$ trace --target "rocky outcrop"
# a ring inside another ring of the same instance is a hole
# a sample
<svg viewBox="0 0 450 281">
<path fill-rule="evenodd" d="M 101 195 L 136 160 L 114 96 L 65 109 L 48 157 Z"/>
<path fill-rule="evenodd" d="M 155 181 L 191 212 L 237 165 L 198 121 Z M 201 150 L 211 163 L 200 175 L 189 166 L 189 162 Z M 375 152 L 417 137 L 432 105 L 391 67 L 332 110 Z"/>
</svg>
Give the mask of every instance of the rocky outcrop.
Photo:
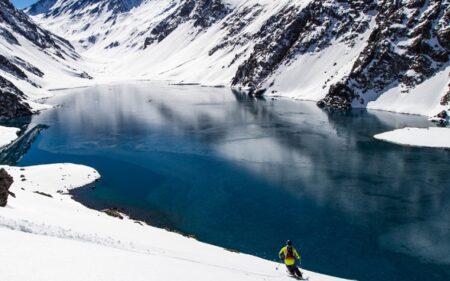
<svg viewBox="0 0 450 281">
<path fill-rule="evenodd" d="M 440 104 L 444 106 L 449 105 L 450 101 L 450 82 L 448 85 L 449 88 L 447 92 L 441 99 Z M 450 74 L 449 75 L 450 77 Z"/>
<path fill-rule="evenodd" d="M 80 58 L 69 41 L 55 35 L 39 26 L 26 14 L 22 10 L 16 9 L 9 0 L 0 0 L 0 39 L 2 46 L 0 53 L 0 120 L 15 118 L 32 114 L 32 109 L 27 101 L 27 97 L 16 85 L 20 86 L 21 89 L 30 89 L 20 83 L 24 81 L 36 88 L 41 88 L 41 83 L 44 76 L 44 72 L 33 64 L 43 67 L 47 67 L 50 59 L 56 65 L 61 65 L 60 69 L 51 67 L 52 71 L 62 75 L 78 72 L 71 64 Z"/>
<path fill-rule="evenodd" d="M 16 77 L 19 79 L 27 79 L 28 77 L 22 70 L 13 63 L 9 61 L 6 57 L 0 54 L 0 70 L 7 72 Z"/>
<path fill-rule="evenodd" d="M 376 19 L 376 26 L 371 35 L 366 46 L 357 59 L 349 76 L 339 83 L 347 85 L 353 92 L 346 100 L 356 101 L 362 105 L 374 99 L 391 87 L 400 87 L 405 95 L 410 89 L 420 84 L 448 66 L 450 53 L 449 38 L 449 30 L 450 10 L 447 2 L 438 0 L 424 1 L 420 0 L 410 1 L 386 1 L 379 3 Z M 323 101 L 326 105 L 334 106 L 327 101 L 333 100 L 335 96 L 342 97 L 341 93 L 330 91 Z"/>
<path fill-rule="evenodd" d="M 351 107 L 352 101 L 355 96 L 353 91 L 348 86 L 343 83 L 338 83 L 331 86 L 327 97 L 317 102 L 317 105 L 322 108 L 326 107 L 330 107 L 342 109 L 350 109 Z"/>
<path fill-rule="evenodd" d="M 5 207 L 7 204 L 9 194 L 9 189 L 13 182 L 13 178 L 7 173 L 5 169 L 0 169 L 0 207 Z"/>
<path fill-rule="evenodd" d="M 27 71 L 37 76 L 38 77 L 43 77 L 44 75 L 43 71 L 42 71 L 38 68 L 21 58 L 16 56 L 13 58 L 13 62 L 17 65 L 21 67 Z"/>
<path fill-rule="evenodd" d="M 2 27 L 0 27 L 0 38 L 2 38 L 6 42 L 12 45 L 16 45 L 20 46 L 20 45 L 17 39 L 11 32 L 6 29 Z"/>
<path fill-rule="evenodd" d="M 189 0 L 182 3 L 184 4 L 179 5 L 172 13 L 150 30 L 150 36 L 145 38 L 144 49 L 153 43 L 162 41 L 180 25 L 188 21 L 192 21 L 194 27 L 198 29 L 199 32 L 225 17 L 231 10 L 220 0 Z"/>
<path fill-rule="evenodd" d="M 264 11 L 263 6 L 259 4 L 255 4 L 255 5 L 238 10 L 231 14 L 228 20 L 222 23 L 220 29 L 226 32 L 226 35 L 222 39 L 220 43 L 215 46 L 209 51 L 209 55 L 211 56 L 220 50 L 230 47 L 234 49 L 243 46 L 248 43 L 252 39 L 252 35 L 243 31 L 247 26 L 253 23 L 258 16 Z M 230 65 L 234 64 L 235 60 L 243 54 L 237 54 L 234 60 L 230 64 Z"/>
<path fill-rule="evenodd" d="M 340 1 L 334 0 L 322 1 L 316 0 L 310 2 L 304 9 L 296 5 L 287 6 L 268 19 L 258 32 L 252 36 L 252 41 L 257 42 L 250 56 L 244 63 L 240 65 L 232 82 L 233 85 L 253 85 L 257 88 L 261 86 L 279 66 L 286 64 L 293 60 L 299 55 L 311 52 L 318 52 L 335 42 L 344 42 L 350 46 L 354 44 L 355 39 L 369 28 L 370 14 L 376 8 L 375 1 L 366 0 L 352 1 Z"/>
<path fill-rule="evenodd" d="M 0 54 L 0 70 L 5 71 L 5 72 L 10 74 L 20 80 L 24 80 L 26 81 L 35 87 L 40 88 L 40 86 L 31 80 L 25 72 L 20 68 L 16 65 L 16 63 L 25 69 L 31 72 L 37 76 L 43 77 L 43 73 L 36 67 L 17 57 L 12 58 L 14 59 L 9 59 L 4 56 Z"/>
<path fill-rule="evenodd" d="M 32 110 L 28 103 L 26 103 L 24 99 L 25 97 L 24 93 L 19 90 L 16 86 L 6 79 L 0 76 L 0 120 L 5 120 L 30 115 L 32 114 Z"/>
<path fill-rule="evenodd" d="M 117 218 L 123 220 L 124 216 L 121 213 L 119 209 L 115 208 L 107 208 L 109 209 L 105 209 L 101 211 L 112 217 Z"/>
<path fill-rule="evenodd" d="M 77 56 L 75 52 L 68 53 L 65 49 L 73 49 L 72 45 L 66 40 L 55 35 L 48 31 L 41 28 L 37 25 L 22 11 L 17 9 L 7 0 L 0 0 L 0 23 L 3 23 L 9 26 L 15 34 L 19 34 L 37 46 L 42 49 L 51 49 L 55 54 L 59 53 L 63 58 L 63 54 L 69 56 Z M 18 42 L 17 40 L 11 32 L 3 32 L 3 37 L 7 37 L 9 41 Z M 62 44 L 65 48 L 61 48 Z"/>
<path fill-rule="evenodd" d="M 432 116 L 429 120 L 435 123 L 439 126 L 443 127 L 447 126 L 449 120 L 449 116 L 447 112 L 447 111 L 444 110 L 442 111 L 433 117 Z"/>
</svg>

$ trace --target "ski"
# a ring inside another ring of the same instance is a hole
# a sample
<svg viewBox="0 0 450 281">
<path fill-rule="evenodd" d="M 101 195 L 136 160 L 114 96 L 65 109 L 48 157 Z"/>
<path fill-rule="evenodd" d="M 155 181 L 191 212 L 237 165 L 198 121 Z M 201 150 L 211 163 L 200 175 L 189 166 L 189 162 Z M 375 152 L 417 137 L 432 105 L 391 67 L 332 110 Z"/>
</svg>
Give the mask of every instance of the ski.
<svg viewBox="0 0 450 281">
<path fill-rule="evenodd" d="M 294 278 L 292 279 L 303 280 L 309 280 L 309 277 L 302 277 L 294 276 L 290 274 L 289 273 L 289 277 Z"/>
<path fill-rule="evenodd" d="M 309 280 L 309 277 L 304 277 L 290 276 L 293 278 L 299 280 L 301 280 L 306 281 L 304 280 Z"/>
</svg>

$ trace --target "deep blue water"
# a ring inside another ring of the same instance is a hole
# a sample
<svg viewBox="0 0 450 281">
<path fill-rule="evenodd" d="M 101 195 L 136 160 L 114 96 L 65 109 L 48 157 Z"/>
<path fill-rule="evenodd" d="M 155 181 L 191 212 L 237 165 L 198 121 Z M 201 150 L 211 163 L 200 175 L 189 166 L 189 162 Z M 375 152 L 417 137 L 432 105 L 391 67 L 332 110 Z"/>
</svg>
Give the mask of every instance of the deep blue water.
<svg viewBox="0 0 450 281">
<path fill-rule="evenodd" d="M 292 239 L 303 256 L 303 265 L 308 269 L 341 277 L 363 280 L 450 280 L 450 189 L 449 170 L 450 150 L 424 149 L 398 146 L 373 139 L 373 134 L 406 126 L 430 126 L 425 118 L 384 112 L 357 110 L 347 113 L 322 111 L 312 103 L 287 100 L 256 100 L 225 89 L 165 86 L 144 83 L 137 85 L 106 86 L 61 92 L 48 103 L 63 105 L 55 110 L 46 111 L 33 118 L 29 127 L 39 124 L 48 125 L 21 159 L 18 165 L 66 162 L 86 164 L 99 170 L 103 178 L 94 188 L 76 191 L 76 198 L 92 208 L 122 207 L 135 218 L 145 220 L 154 225 L 195 235 L 199 240 L 274 260 L 285 239 Z"/>
</svg>

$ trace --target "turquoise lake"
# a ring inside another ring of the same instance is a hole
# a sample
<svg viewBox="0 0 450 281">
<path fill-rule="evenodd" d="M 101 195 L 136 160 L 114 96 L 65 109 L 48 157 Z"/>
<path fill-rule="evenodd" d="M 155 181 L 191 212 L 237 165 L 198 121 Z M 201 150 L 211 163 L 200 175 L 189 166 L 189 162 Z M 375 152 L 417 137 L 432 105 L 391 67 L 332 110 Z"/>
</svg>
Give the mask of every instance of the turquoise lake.
<svg viewBox="0 0 450 281">
<path fill-rule="evenodd" d="M 256 99 L 227 89 L 195 86 L 174 86 L 142 82 L 137 84 L 102 86 L 59 91 L 47 103 L 60 105 L 56 109 L 45 111 L 21 125 L 28 130 L 39 124 L 46 126 L 30 146 L 19 146 L 9 159 L 20 166 L 60 162 L 69 162 L 83 164 L 96 168 L 103 177 L 94 187 L 74 191 L 75 198 L 91 208 L 119 207 L 136 219 L 144 220 L 150 224 L 192 235 L 205 242 L 274 260 L 287 239 L 292 239 L 303 258 L 303 265 L 306 269 L 345 278 L 364 280 L 450 281 L 450 150 L 429 149 L 400 146 L 375 140 L 373 134 L 407 126 L 427 127 L 431 125 L 425 117 L 355 109 L 350 112 L 327 112 L 316 107 L 315 103 L 281 99 Z"/>
</svg>

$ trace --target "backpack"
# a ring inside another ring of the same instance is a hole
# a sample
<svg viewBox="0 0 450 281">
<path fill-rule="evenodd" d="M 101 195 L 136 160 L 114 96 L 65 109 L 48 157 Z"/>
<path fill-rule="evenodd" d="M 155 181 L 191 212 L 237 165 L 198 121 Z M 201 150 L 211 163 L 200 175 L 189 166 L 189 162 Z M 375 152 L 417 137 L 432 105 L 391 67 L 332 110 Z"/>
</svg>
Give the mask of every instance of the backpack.
<svg viewBox="0 0 450 281">
<path fill-rule="evenodd" d="M 286 257 L 284 258 L 289 259 L 294 259 L 294 251 L 292 246 L 288 246 L 286 250 Z"/>
</svg>

